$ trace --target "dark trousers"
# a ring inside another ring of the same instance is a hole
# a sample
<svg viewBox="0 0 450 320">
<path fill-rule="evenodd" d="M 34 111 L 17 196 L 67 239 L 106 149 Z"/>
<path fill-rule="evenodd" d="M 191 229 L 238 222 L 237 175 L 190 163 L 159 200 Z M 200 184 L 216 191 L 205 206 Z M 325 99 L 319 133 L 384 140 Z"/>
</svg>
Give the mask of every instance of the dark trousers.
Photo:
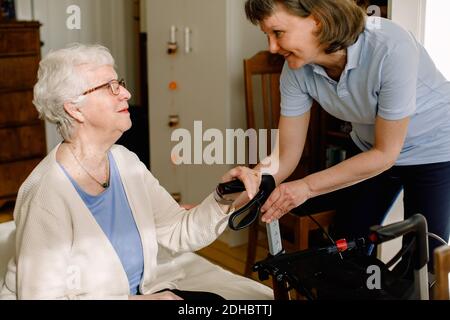
<svg viewBox="0 0 450 320">
<path fill-rule="evenodd" d="M 170 291 L 178 296 L 184 300 L 191 301 L 224 301 L 225 299 L 221 296 L 217 294 L 209 292 L 195 291 L 186 291 L 175 289 L 164 289 L 157 292 Z"/>
<path fill-rule="evenodd" d="M 406 166 L 396 166 L 375 177 L 334 193 L 333 197 L 336 202 L 337 214 L 333 233 L 335 237 L 341 237 L 350 238 L 367 236 L 370 226 L 381 224 L 402 188 L 404 192 L 404 219 L 408 218 L 415 214 L 420 213 L 427 219 L 428 231 L 435 234 L 448 241 L 450 232 L 450 161 L 441 163 Z M 432 260 L 434 249 L 443 244 L 429 237 L 429 250 L 430 260 Z M 433 266 L 432 262 L 429 267 Z"/>
</svg>

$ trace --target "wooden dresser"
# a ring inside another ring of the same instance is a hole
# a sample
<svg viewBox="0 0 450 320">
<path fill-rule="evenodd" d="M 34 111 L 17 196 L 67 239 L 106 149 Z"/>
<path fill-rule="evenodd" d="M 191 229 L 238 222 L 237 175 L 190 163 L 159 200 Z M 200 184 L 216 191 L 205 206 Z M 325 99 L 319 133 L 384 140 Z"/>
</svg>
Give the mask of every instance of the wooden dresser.
<svg viewBox="0 0 450 320">
<path fill-rule="evenodd" d="M 6 213 L 11 212 L 19 187 L 34 168 L 46 154 L 46 146 L 44 122 L 38 119 L 38 114 L 32 102 L 33 96 L 33 87 L 36 82 L 38 66 L 40 59 L 40 49 L 39 22 L 5 22 L 0 24 L 0 221 L 3 208 L 3 221 Z"/>
</svg>

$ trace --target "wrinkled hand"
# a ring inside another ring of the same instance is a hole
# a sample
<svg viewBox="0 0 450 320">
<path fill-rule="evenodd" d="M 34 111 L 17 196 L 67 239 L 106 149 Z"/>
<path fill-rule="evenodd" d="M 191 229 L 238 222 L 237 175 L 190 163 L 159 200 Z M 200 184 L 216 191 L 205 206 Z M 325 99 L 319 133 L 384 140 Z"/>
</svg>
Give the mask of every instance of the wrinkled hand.
<svg viewBox="0 0 450 320">
<path fill-rule="evenodd" d="M 309 199 L 310 190 L 307 184 L 302 180 L 297 180 L 281 184 L 271 193 L 271 194 L 261 209 L 263 215 L 261 219 L 263 222 L 270 223 L 274 220 L 278 220 L 292 209 L 302 204 Z"/>
<path fill-rule="evenodd" d="M 248 199 L 252 199 L 258 192 L 261 181 L 261 172 L 251 169 L 247 167 L 240 166 L 235 168 L 234 168 L 227 172 L 222 178 L 222 182 L 227 182 L 236 179 L 238 179 L 242 181 L 245 187 Z"/>
<path fill-rule="evenodd" d="M 129 296 L 129 300 L 183 300 L 183 299 L 170 291 L 165 291 L 161 292 L 147 295 Z"/>
</svg>

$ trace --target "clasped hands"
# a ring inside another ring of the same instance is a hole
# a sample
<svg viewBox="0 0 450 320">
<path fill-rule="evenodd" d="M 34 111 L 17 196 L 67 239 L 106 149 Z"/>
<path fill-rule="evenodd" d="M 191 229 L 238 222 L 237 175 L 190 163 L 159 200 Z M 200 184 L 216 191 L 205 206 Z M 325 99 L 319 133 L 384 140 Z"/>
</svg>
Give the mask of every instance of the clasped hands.
<svg viewBox="0 0 450 320">
<path fill-rule="evenodd" d="M 284 183 L 283 183 L 276 187 L 261 209 L 263 214 L 261 220 L 266 223 L 270 223 L 275 220 L 277 220 L 294 208 L 297 207 L 307 201 L 310 197 L 311 192 L 308 185 L 303 179 L 293 181 Z M 222 181 L 225 182 L 235 179 L 241 180 L 244 184 L 247 192 L 244 192 L 236 201 L 235 206 L 239 207 L 241 203 L 249 201 L 257 194 L 261 180 L 261 175 L 260 171 L 241 166 L 232 169 L 222 177 Z"/>
</svg>

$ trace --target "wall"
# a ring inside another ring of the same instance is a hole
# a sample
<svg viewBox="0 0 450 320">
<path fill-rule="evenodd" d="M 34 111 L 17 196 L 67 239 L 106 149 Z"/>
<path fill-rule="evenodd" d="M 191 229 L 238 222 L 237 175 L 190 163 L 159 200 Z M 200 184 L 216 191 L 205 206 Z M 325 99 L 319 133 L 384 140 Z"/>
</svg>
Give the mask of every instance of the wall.
<svg viewBox="0 0 450 320">
<path fill-rule="evenodd" d="M 226 128 L 241 128 L 246 129 L 245 88 L 243 73 L 243 60 L 251 57 L 258 52 L 262 50 L 267 50 L 267 38 L 259 28 L 251 24 L 246 18 L 244 8 L 245 0 L 227 0 L 227 44 L 228 50 L 227 54 L 228 74 L 228 84 L 229 94 L 226 96 L 229 98 L 228 103 L 229 108 L 228 119 L 229 126 Z M 238 232 L 227 229 L 220 239 L 232 246 L 236 246 L 247 242 L 247 229 Z"/>
<path fill-rule="evenodd" d="M 17 0 L 17 10 L 18 18 L 22 20 L 37 20 L 41 22 L 41 41 L 45 44 L 42 48 L 42 56 L 46 55 L 50 50 L 62 48 L 71 42 L 92 43 L 99 43 L 109 48 L 116 61 L 118 75 L 124 77 L 131 92 L 135 92 L 136 56 L 137 46 L 134 41 L 133 32 L 132 1 L 124 0 Z M 76 5 L 80 7 L 81 26 L 79 30 L 69 30 L 66 25 L 69 15 L 66 11 L 70 5 Z M 46 123 L 47 147 L 49 152 L 61 140 L 53 124 Z M 134 103 L 133 98 L 130 103 Z"/>
<path fill-rule="evenodd" d="M 228 35 L 227 39 L 228 45 L 228 60 L 229 84 L 230 92 L 228 96 L 230 97 L 229 103 L 230 107 L 229 120 L 229 128 L 246 128 L 245 99 L 245 90 L 243 74 L 243 59 L 251 57 L 261 50 L 268 50 L 268 46 L 267 39 L 263 32 L 258 27 L 251 24 L 246 18 L 244 8 L 245 0 L 229 0 L 227 3 L 228 18 L 227 22 L 228 28 Z"/>
<path fill-rule="evenodd" d="M 426 0 L 391 0 L 391 16 L 392 20 L 398 23 L 413 33 L 420 42 L 423 43 L 424 37 L 425 16 L 425 12 Z"/>
<path fill-rule="evenodd" d="M 446 0 L 428 0 L 426 5 L 427 9 L 426 13 L 425 32 L 425 46 L 439 69 L 448 80 L 450 80 L 450 43 L 447 39 L 450 32 L 450 21 L 448 18 L 448 14 L 450 11 L 450 1 Z"/>
<path fill-rule="evenodd" d="M 148 33 L 149 101 L 151 160 L 151 170 L 165 188 L 172 193 L 181 193 L 183 203 L 198 203 L 215 188 L 221 177 L 231 166 L 227 165 L 173 165 L 170 158 L 171 150 L 176 143 L 171 142 L 172 128 L 168 127 L 169 115 L 174 114 L 180 117 L 180 128 L 186 129 L 194 136 L 193 122 L 202 120 L 203 132 L 212 127 L 223 132 L 227 129 L 245 128 L 245 109 L 243 71 L 243 59 L 250 57 L 257 52 L 266 48 L 265 38 L 259 29 L 246 21 L 243 8 L 245 0 L 154 0 L 146 2 L 146 25 Z M 171 25 L 178 27 L 179 51 L 175 56 L 166 55 Z M 184 27 L 192 28 L 192 52 L 188 54 L 184 53 Z M 177 81 L 179 87 L 174 93 L 167 89 L 171 80 Z M 203 142 L 203 148 L 208 144 Z"/>
<path fill-rule="evenodd" d="M 147 3 L 147 11 L 149 80 L 151 159 L 152 171 L 170 192 L 182 192 L 183 201 L 197 203 L 213 188 L 220 177 L 229 166 L 215 166 L 185 165 L 174 167 L 169 165 L 171 148 L 175 145 L 169 140 L 173 130 L 167 126 L 169 114 L 180 115 L 180 127 L 192 131 L 194 121 L 201 120 L 205 129 L 212 128 L 223 130 L 230 128 L 245 128 L 245 114 L 243 72 L 243 59 L 250 56 L 266 47 L 264 38 L 257 28 L 245 21 L 243 10 L 244 0 L 221 0 L 211 1 L 207 0 L 171 1 L 156 0 Z M 167 56 L 166 49 L 171 24 L 178 27 L 179 52 L 174 56 Z M 186 26 L 191 26 L 193 51 L 187 55 L 183 51 L 183 31 Z M 177 81 L 180 88 L 175 92 L 168 91 L 168 85 L 171 80 Z"/>
</svg>

